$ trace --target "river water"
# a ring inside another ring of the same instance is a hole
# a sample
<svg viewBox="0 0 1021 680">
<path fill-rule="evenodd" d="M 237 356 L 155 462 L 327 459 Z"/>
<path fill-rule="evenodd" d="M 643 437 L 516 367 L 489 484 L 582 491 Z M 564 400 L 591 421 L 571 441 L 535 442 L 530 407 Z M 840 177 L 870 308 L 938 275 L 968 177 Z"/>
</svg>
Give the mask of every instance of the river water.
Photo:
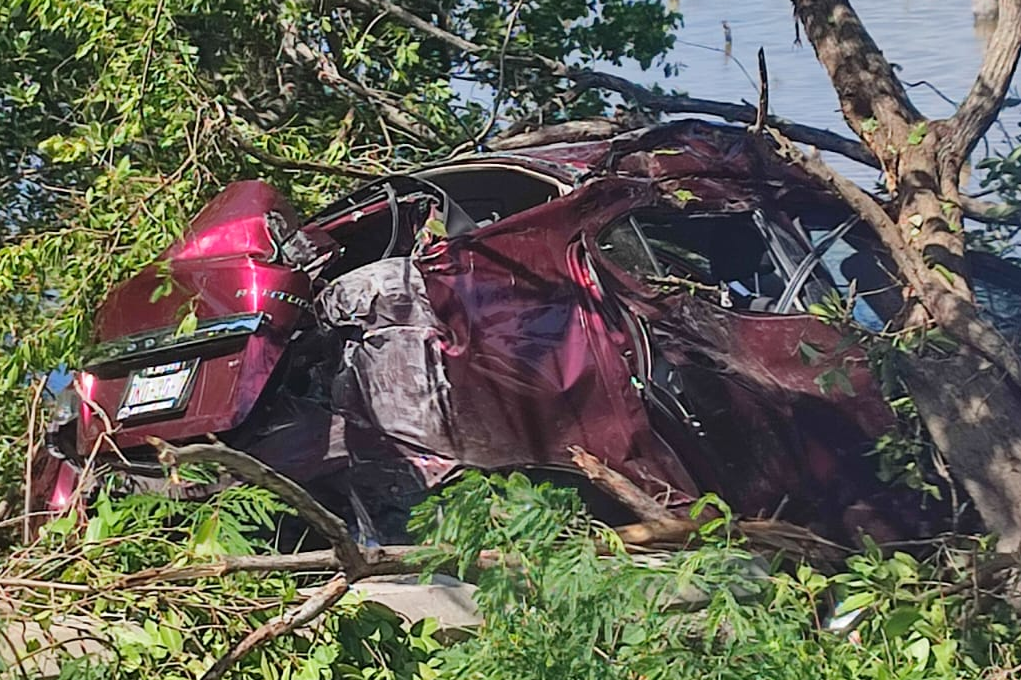
<svg viewBox="0 0 1021 680">
<path fill-rule="evenodd" d="M 839 111 L 836 96 L 808 41 L 802 35 L 804 47 L 794 47 L 795 29 L 789 0 L 679 0 L 685 26 L 677 32 L 677 43 L 666 62 L 684 64 L 680 71 L 666 78 L 662 67 L 643 72 L 635 65 L 600 67 L 647 85 L 657 83 L 665 88 L 684 91 L 696 98 L 757 102 L 757 67 L 757 50 L 761 45 L 765 49 L 770 80 L 770 105 L 771 113 L 852 136 Z M 990 24 L 974 25 L 971 0 L 853 0 L 854 7 L 888 60 L 900 66 L 898 74 L 904 82 L 927 81 L 950 100 L 961 101 L 967 93 L 981 64 Z M 923 114 L 935 118 L 951 115 L 955 107 L 926 85 L 909 88 L 911 98 Z M 1021 133 L 1021 106 L 1007 109 L 1001 117 L 1002 128 L 996 127 L 987 135 L 989 153 L 1006 149 L 1005 131 L 1014 137 Z M 836 160 L 839 170 L 870 186 L 877 174 L 852 162 Z M 729 23 L 732 34 L 731 57 L 724 54 L 723 20 Z M 980 143 L 974 161 L 986 155 L 986 146 Z M 1014 77 L 1015 95 L 1021 79 Z"/>
</svg>

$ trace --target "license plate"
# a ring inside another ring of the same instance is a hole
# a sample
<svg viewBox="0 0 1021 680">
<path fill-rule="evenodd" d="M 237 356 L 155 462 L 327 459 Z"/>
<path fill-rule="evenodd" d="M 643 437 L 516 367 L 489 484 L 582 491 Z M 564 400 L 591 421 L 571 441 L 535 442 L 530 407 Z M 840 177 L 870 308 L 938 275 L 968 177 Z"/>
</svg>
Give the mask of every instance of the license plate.
<svg viewBox="0 0 1021 680">
<path fill-rule="evenodd" d="M 117 420 L 121 421 L 141 416 L 165 415 L 181 411 L 186 407 L 195 378 L 198 362 L 198 358 L 190 360 L 173 362 L 132 371 L 128 380 L 128 385 L 117 412 Z"/>
</svg>

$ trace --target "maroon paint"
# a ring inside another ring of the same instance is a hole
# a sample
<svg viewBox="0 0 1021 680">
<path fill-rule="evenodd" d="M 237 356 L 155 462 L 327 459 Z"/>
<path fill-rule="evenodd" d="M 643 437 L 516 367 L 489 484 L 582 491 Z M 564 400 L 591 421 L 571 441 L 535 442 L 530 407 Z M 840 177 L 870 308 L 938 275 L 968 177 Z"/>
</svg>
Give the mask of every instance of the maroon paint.
<svg viewBox="0 0 1021 680">
<path fill-rule="evenodd" d="M 487 469 L 533 464 L 571 467 L 566 446 L 580 444 L 653 493 L 679 489 L 682 499 L 708 487 L 722 490 L 742 512 L 772 511 L 785 491 L 805 491 L 809 497 L 846 493 L 851 499 L 874 478 L 856 474 L 860 451 L 853 447 L 871 439 L 891 423 L 890 414 L 857 355 L 849 354 L 856 396 L 820 395 L 814 380 L 827 366 L 804 366 L 797 345 L 804 340 L 824 350 L 837 346 L 838 334 L 810 317 L 731 312 L 686 294 L 665 298 L 599 258 L 593 239 L 598 230 L 629 209 L 660 202 L 668 181 L 697 193 L 703 209 L 743 209 L 779 199 L 793 185 L 802 204 L 830 200 L 806 187 L 793 170 L 774 169 L 764 177 L 752 164 L 746 137 L 701 123 L 629 140 L 553 146 L 480 159 L 504 159 L 563 180 L 612 165 L 635 179 L 598 178 L 564 197 L 431 247 L 418 260 L 433 308 L 444 325 L 444 354 L 461 442 L 458 460 Z M 263 293 L 281 290 L 308 299 L 311 285 L 304 275 L 272 262 L 276 251 L 264 217 L 273 211 L 295 225 L 295 216 L 277 192 L 256 181 L 232 185 L 197 217 L 183 240 L 164 253 L 175 285 L 171 294 L 150 304 L 149 297 L 161 280 L 153 266 L 113 290 L 96 317 L 96 340 L 105 341 L 143 330 L 175 325 L 191 299 L 200 320 L 243 311 L 266 311 L 271 321 L 234 353 L 201 359 L 195 390 L 183 416 L 144 425 L 125 426 L 114 435 L 120 448 L 143 445 L 145 435 L 177 440 L 230 430 L 241 424 L 264 389 L 303 313 L 299 308 Z M 650 322 L 658 347 L 705 395 L 707 404 L 718 398 L 722 408 L 700 415 L 726 447 L 718 461 L 684 435 L 671 439 L 672 451 L 654 434 L 636 377 L 636 338 L 613 311 L 618 299 Z M 82 377 L 84 389 L 106 412 L 115 413 L 125 387 L 126 375 L 99 378 Z M 79 420 L 78 450 L 87 456 L 102 429 L 89 414 Z M 600 282 L 593 281 L 586 262 L 596 260 Z M 603 300 L 600 284 L 616 293 Z"/>
<path fill-rule="evenodd" d="M 306 301 L 310 294 L 309 278 L 285 265 L 267 263 L 276 250 L 265 223 L 265 214 L 274 211 L 294 221 L 293 212 L 274 189 L 260 182 L 242 182 L 230 186 L 197 216 L 182 241 L 169 248 L 158 260 L 168 262 L 173 287 L 169 294 L 154 301 L 149 300 L 162 281 L 159 266 L 151 265 L 113 290 L 96 315 L 96 340 L 105 341 L 146 330 L 176 326 L 192 302 L 199 321 L 245 312 L 265 312 L 268 322 L 239 349 L 228 354 L 200 359 L 194 390 L 182 417 L 153 423 L 123 424 L 114 438 L 118 446 L 125 449 L 144 444 L 147 435 L 168 439 L 183 439 L 233 429 L 247 417 L 285 349 L 290 334 L 306 311 L 270 293 L 283 291 Z M 90 379 L 92 400 L 108 414 L 116 413 L 127 384 L 127 370 L 115 376 Z M 105 427 L 84 403 L 78 431 L 78 453 L 87 457 Z"/>
<path fill-rule="evenodd" d="M 578 444 L 657 493 L 672 489 L 695 493 L 684 470 L 652 433 L 643 403 L 632 381 L 635 348 L 629 334 L 608 325 L 599 308 L 579 257 L 578 238 L 587 222 L 634 203 L 632 183 L 620 182 L 581 189 L 561 200 L 534 208 L 465 236 L 445 242 L 422 257 L 421 266 L 433 307 L 446 325 L 446 366 L 464 445 L 458 456 L 468 464 L 491 469 L 515 465 L 556 465 L 573 468 L 566 447 Z"/>
</svg>

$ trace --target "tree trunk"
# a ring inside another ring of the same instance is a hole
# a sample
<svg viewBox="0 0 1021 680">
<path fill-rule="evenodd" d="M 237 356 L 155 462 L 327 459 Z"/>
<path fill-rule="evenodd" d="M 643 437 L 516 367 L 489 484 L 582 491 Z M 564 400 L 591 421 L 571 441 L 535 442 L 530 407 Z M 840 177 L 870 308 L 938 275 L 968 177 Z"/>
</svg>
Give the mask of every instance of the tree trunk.
<svg viewBox="0 0 1021 680">
<path fill-rule="evenodd" d="M 1021 401 L 1016 387 L 986 361 L 973 355 L 962 352 L 942 359 L 914 357 L 903 362 L 902 371 L 920 413 L 938 449 L 952 455 L 951 464 L 955 478 L 970 496 L 989 529 L 999 536 L 999 549 L 1013 552 L 1021 543 L 1021 408 Z"/>
<path fill-rule="evenodd" d="M 946 359 L 907 354 L 902 361 L 903 375 L 924 422 L 955 476 L 969 493 L 987 526 L 1000 535 L 1000 549 L 1013 550 L 1021 546 L 1021 359 L 1005 339 L 979 317 L 965 261 L 959 176 L 961 167 L 1000 110 L 1021 52 L 1021 0 L 999 0 L 1000 22 L 992 36 L 982 68 L 969 95 L 952 118 L 930 122 L 914 107 L 890 66 L 846 0 L 793 0 L 796 14 L 838 94 L 845 119 L 878 159 L 893 199 L 887 214 L 869 195 L 828 168 L 817 156 L 805 156 L 780 139 L 783 152 L 819 179 L 826 182 L 861 214 L 889 249 L 904 278 L 909 309 L 904 326 L 924 329 L 935 323 L 960 344 L 958 350 Z"/>
</svg>

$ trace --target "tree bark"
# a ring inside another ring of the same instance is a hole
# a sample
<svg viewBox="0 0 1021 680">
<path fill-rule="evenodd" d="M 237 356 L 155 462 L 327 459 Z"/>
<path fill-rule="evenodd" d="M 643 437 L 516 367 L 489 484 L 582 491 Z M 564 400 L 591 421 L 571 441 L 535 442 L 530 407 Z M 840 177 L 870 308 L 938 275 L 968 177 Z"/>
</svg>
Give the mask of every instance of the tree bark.
<svg viewBox="0 0 1021 680">
<path fill-rule="evenodd" d="M 773 133 L 787 157 L 830 186 L 870 224 L 889 249 L 907 283 L 907 297 L 917 305 L 909 317 L 912 323 L 937 324 L 961 345 L 953 355 L 943 360 L 909 354 L 902 359 L 904 379 L 932 436 L 989 527 L 1000 535 L 1000 548 L 1013 551 L 1021 542 L 1021 424 L 1021 360 L 1013 347 L 979 316 L 964 257 L 963 205 L 972 205 L 960 196 L 960 169 L 975 145 L 998 114 L 1021 53 L 1021 0 L 1000 0 L 1000 20 L 972 90 L 955 115 L 946 120 L 929 121 L 920 114 L 847 0 L 793 0 L 795 12 L 836 90 L 845 120 L 880 162 L 893 198 L 888 213 L 863 191 L 833 171 L 819 157 L 803 155 L 778 133 Z"/>
<path fill-rule="evenodd" d="M 945 358 L 917 357 L 903 363 L 901 371 L 935 444 L 948 456 L 952 472 L 974 502 L 988 529 L 999 536 L 998 546 L 1003 552 L 1014 551 L 1021 543 L 1021 419 L 1021 403 L 1014 385 L 985 361 L 971 354 L 959 353 Z"/>
</svg>

